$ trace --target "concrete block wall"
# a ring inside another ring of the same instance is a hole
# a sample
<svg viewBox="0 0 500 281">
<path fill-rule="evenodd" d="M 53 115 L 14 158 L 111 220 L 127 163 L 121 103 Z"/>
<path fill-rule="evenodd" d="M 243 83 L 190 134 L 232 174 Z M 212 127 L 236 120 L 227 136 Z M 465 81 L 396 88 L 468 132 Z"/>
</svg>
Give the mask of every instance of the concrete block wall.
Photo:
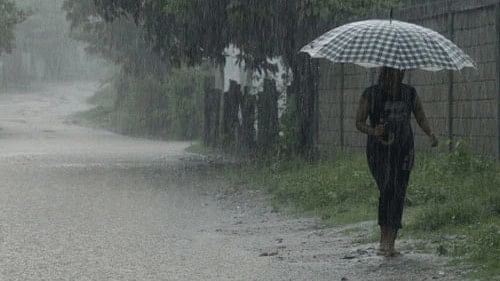
<svg viewBox="0 0 500 281">
<path fill-rule="evenodd" d="M 497 138 L 497 108 L 496 101 L 498 93 L 497 88 L 497 57 L 496 14 L 494 6 L 482 8 L 455 14 L 454 24 L 455 42 L 477 62 L 478 66 L 477 70 L 466 69 L 454 75 L 453 132 L 456 138 L 465 139 L 478 153 L 491 154 L 496 152 Z"/>
<path fill-rule="evenodd" d="M 451 39 L 477 62 L 478 70 L 468 69 L 456 72 L 450 76 L 448 71 L 430 72 L 416 70 L 407 72 L 406 82 L 415 87 L 423 103 L 429 120 L 436 134 L 443 140 L 449 139 L 450 129 L 454 140 L 462 139 L 468 142 L 476 153 L 490 155 L 498 154 L 498 112 L 499 80 L 497 30 L 496 22 L 497 14 L 495 6 L 490 3 L 479 7 L 475 6 L 470 9 L 460 9 L 455 11 L 443 8 L 437 13 L 431 9 L 424 9 L 420 6 L 418 11 L 428 11 L 434 14 L 418 17 L 407 8 L 404 13 L 412 16 L 410 21 L 437 31 Z M 341 148 L 359 150 L 365 149 L 366 137 L 356 131 L 354 120 L 358 101 L 364 89 L 377 81 L 376 70 L 369 70 L 353 65 L 335 65 L 323 59 L 320 63 L 320 108 L 319 140 L 320 150 L 327 153 Z M 414 121 L 416 148 L 422 150 L 429 149 L 428 140 Z M 450 77 L 454 83 L 451 99 L 449 99 Z M 342 118 L 342 107 L 344 113 Z"/>
<path fill-rule="evenodd" d="M 449 76 L 447 71 L 433 72 L 414 70 L 407 73 L 407 83 L 415 87 L 423 105 L 430 124 L 436 135 L 442 140 L 448 138 L 448 100 Z M 450 38 L 449 19 L 447 14 L 443 14 L 435 17 L 429 18 L 422 20 L 413 20 L 412 22 L 432 29 L 449 38 Z M 428 140 L 425 135 L 417 125 L 413 118 L 413 125 L 415 136 L 416 145 L 417 149 L 425 150 L 429 148 Z"/>
</svg>

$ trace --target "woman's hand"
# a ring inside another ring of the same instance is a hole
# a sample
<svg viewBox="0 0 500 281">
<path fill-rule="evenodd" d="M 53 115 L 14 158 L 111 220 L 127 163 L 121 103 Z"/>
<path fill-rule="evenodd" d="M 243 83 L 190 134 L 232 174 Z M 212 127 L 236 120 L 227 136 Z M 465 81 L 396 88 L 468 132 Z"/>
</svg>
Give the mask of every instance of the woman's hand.
<svg viewBox="0 0 500 281">
<path fill-rule="evenodd" d="M 430 138 L 431 147 L 437 147 L 439 143 L 438 139 L 437 138 L 434 134 L 432 134 L 428 137 Z"/>
<path fill-rule="evenodd" d="M 384 135 L 385 131 L 384 126 L 381 124 L 377 125 L 373 130 L 373 131 L 372 135 L 380 138 L 381 137 Z"/>
<path fill-rule="evenodd" d="M 437 147 L 439 143 L 437 138 L 432 132 L 428 121 L 425 114 L 422 104 L 420 100 L 417 95 L 416 100 L 416 104 L 414 113 L 418 124 L 429 137 L 430 141 L 431 147 Z"/>
<path fill-rule="evenodd" d="M 371 133 L 379 142 L 384 143 L 385 143 L 384 139 L 385 131 L 384 125 L 380 124 L 373 128 Z"/>
</svg>

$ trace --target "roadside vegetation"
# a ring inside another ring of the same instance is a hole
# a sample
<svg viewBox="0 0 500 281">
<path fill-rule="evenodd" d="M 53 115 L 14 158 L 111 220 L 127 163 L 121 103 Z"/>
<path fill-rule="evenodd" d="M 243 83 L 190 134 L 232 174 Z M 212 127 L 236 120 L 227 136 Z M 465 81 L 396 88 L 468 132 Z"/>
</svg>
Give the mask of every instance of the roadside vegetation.
<svg viewBox="0 0 500 281">
<path fill-rule="evenodd" d="M 453 151 L 434 154 L 419 154 L 412 175 L 408 191 L 402 235 L 406 238 L 414 238 L 429 242 L 421 247 L 436 254 L 454 257 L 454 261 L 468 268 L 473 264 L 471 276 L 491 280 L 492 276 L 499 276 L 500 240 L 500 165 L 494 160 L 473 155 L 465 142 L 458 142 Z M 300 158 L 290 157 L 289 147 L 293 146 L 294 140 L 291 133 L 285 133 L 272 155 L 280 155 L 270 158 L 260 155 L 237 166 L 225 167 L 222 175 L 239 188 L 258 188 L 270 194 L 271 204 L 278 210 L 296 215 L 320 217 L 325 223 L 334 225 L 376 220 L 378 199 L 378 190 L 371 176 L 363 153 L 338 153 L 334 160 L 323 160 L 313 163 Z M 109 81 L 88 101 L 97 107 L 78 115 L 79 121 L 129 135 L 168 139 L 190 139 L 199 137 L 202 122 L 201 109 L 203 70 L 185 68 L 173 71 L 170 77 L 160 84 L 148 80 L 130 83 L 130 93 L 117 105 L 116 83 Z M 198 144 L 190 148 L 190 152 L 202 154 L 220 153 Z M 286 120 L 294 118 L 285 114 L 281 129 L 286 132 L 288 127 Z M 158 107 L 144 106 L 149 102 Z"/>
<path fill-rule="evenodd" d="M 101 76 L 106 67 L 101 59 L 88 57 L 84 49 L 86 45 L 71 39 L 69 32 L 69 24 L 60 8 L 64 0 L 41 1 L 37 0 L 0 0 L 0 88 L 5 89 L 25 90 L 38 87 L 42 83 L 51 82 L 93 80 Z"/>
<path fill-rule="evenodd" d="M 7 52 L 12 52 L 13 44 L 15 40 L 15 34 L 14 30 L 16 25 L 21 22 L 25 19 L 25 15 L 23 11 L 18 9 L 16 5 L 15 1 L 7 0 L 0 0 L 0 54 Z"/>
<path fill-rule="evenodd" d="M 420 154 L 417 159 L 408 190 L 402 235 L 406 238 L 415 238 L 430 242 L 422 247 L 437 254 L 454 257 L 454 261 L 464 266 L 472 264 L 471 277 L 481 277 L 485 280 L 495 280 L 493 276 L 500 276 L 500 193 L 500 166 L 496 161 L 472 155 L 465 142 L 459 142 L 452 153 L 444 152 L 435 155 Z M 259 188 L 269 193 L 273 206 L 279 210 L 299 215 L 309 215 L 319 217 L 327 224 L 348 224 L 377 219 L 378 190 L 369 172 L 364 153 L 338 154 L 335 160 L 321 161 L 317 163 L 308 163 L 301 160 L 266 160 L 245 162 L 238 166 L 224 169 L 224 175 L 241 188 Z M 192 147 L 191 152 L 209 153 L 206 149 L 199 147 Z"/>
<path fill-rule="evenodd" d="M 211 64 L 213 74 L 223 66 L 226 46 L 232 45 L 241 51 L 239 59 L 252 72 L 274 71 L 268 60 L 279 56 L 294 78 L 287 90 L 286 111 L 279 121 L 283 128 L 275 126 L 278 120 L 269 114 L 273 119 L 271 136 L 277 139 L 278 131 L 283 134 L 278 142 L 259 142 L 253 147 L 234 153 L 272 155 L 272 159 L 257 157 L 242 165 L 225 170 L 224 175 L 243 188 L 261 188 L 269 193 L 276 208 L 302 215 L 315 215 L 332 224 L 349 223 L 376 219 L 378 191 L 369 173 L 364 154 L 337 155 L 335 161 L 320 161 L 313 164 L 309 160 L 316 160 L 313 124 L 317 91 L 318 67 L 315 62 L 297 54 L 297 50 L 330 28 L 353 18 L 363 17 L 375 10 L 385 11 L 401 2 L 396 0 L 316 1 L 218 1 L 143 1 L 139 6 L 136 1 L 92 0 L 65 0 L 64 8 L 71 23 L 73 37 L 87 44 L 87 51 L 104 59 L 116 67 L 115 77 L 106 83 L 91 101 L 98 107 L 78 116 L 85 122 L 128 135 L 168 139 L 200 139 L 202 122 L 201 87 L 204 74 L 203 63 Z M 500 168 L 497 162 L 472 156 L 464 143 L 459 143 L 453 152 L 434 155 L 420 155 L 410 183 L 403 235 L 421 237 L 425 240 L 438 240 L 439 244 L 434 250 L 443 255 L 455 256 L 460 261 L 472 262 L 477 265 L 477 274 L 490 277 L 500 275 L 498 263 L 500 256 Z M 222 126 L 214 130 L 219 138 L 209 142 L 205 134 L 203 141 L 213 147 L 243 147 L 237 135 L 219 134 L 219 131 L 240 132 L 235 128 Z M 246 139 L 253 142 L 257 136 L 253 133 Z M 178 67 L 181 65 L 199 66 L 194 68 Z M 214 112 L 233 112 L 228 108 Z M 192 149 L 206 152 L 205 148 L 197 147 Z M 261 135 L 268 129 L 257 128 Z M 295 160 L 286 155 L 299 155 Z M 238 128 L 239 122 L 229 122 Z M 274 106 L 269 98 L 268 107 Z"/>
<path fill-rule="evenodd" d="M 154 78 L 135 79 L 127 76 L 127 86 L 125 90 L 120 86 L 124 78 L 115 77 L 103 83 L 99 90 L 88 102 L 96 107 L 87 111 L 79 113 L 72 117 L 75 121 L 86 125 L 95 126 L 130 136 L 140 136 L 161 139 L 190 140 L 200 138 L 202 129 L 203 107 L 203 84 L 205 73 L 202 67 L 192 68 L 185 67 L 173 69 L 166 78 L 161 80 Z"/>
</svg>

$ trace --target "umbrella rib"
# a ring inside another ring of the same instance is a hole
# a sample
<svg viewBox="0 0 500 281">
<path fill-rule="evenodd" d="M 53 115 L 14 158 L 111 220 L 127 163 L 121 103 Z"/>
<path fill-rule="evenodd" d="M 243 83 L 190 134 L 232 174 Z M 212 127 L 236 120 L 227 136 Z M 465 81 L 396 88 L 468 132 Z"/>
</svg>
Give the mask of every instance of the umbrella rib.
<svg viewBox="0 0 500 281">
<path fill-rule="evenodd" d="M 401 43 L 399 39 L 399 28 L 397 28 L 398 21 L 393 21 L 390 26 L 391 28 L 388 29 L 392 38 L 395 38 L 395 41 Z M 396 68 L 399 68 L 397 64 L 397 60 L 396 60 L 392 63 L 389 62 L 389 58 L 385 58 L 387 63 L 383 65 Z M 397 45 L 397 50 L 394 54 L 397 58 L 397 54 L 400 53 L 400 45 Z M 374 62 L 370 60 L 369 64 L 379 64 L 379 62 Z M 386 51 L 385 54 L 391 54 L 391 49 L 388 50 L 390 51 Z M 385 44 L 386 46 L 390 46 L 392 44 Z M 390 39 L 389 35 L 386 36 L 388 36 L 388 40 Z"/>
<path fill-rule="evenodd" d="M 446 51 L 446 48 L 441 44 L 442 40 L 430 40 L 432 39 L 428 37 L 432 35 L 427 32 L 423 32 L 419 30 L 419 32 L 423 38 L 424 38 L 428 48 L 429 48 L 429 42 L 431 42 L 435 45 L 439 47 L 441 52 L 451 61 L 454 66 L 454 67 L 450 69 L 457 70 L 458 70 L 457 62 L 452 58 L 450 53 Z M 448 39 L 442 35 L 436 32 L 436 34 L 431 34 L 434 35 L 440 36 L 446 40 L 450 40 Z M 441 65 L 440 68 L 443 69 L 449 69 L 451 68 L 445 65 Z M 434 48 L 432 45 L 431 48 L 428 52 L 431 53 Z"/>
<path fill-rule="evenodd" d="M 362 31 L 360 32 L 356 32 L 356 35 L 350 38 L 342 45 L 345 46 L 346 46 L 360 37 L 363 37 L 368 33 L 372 31 L 371 28 L 365 28 L 360 30 Z M 342 48 L 340 52 L 337 52 L 335 56 L 331 59 L 334 61 L 337 61 L 337 58 L 342 56 L 343 53 L 349 49 L 343 48 Z M 344 63 L 346 62 L 342 62 L 340 63 Z M 347 62 L 349 62 L 348 59 Z M 358 31 L 357 29 L 356 31 Z M 354 61 L 353 59 L 352 61 Z"/>
<path fill-rule="evenodd" d="M 397 29 L 398 35 L 397 39 L 399 43 L 398 47 L 399 57 L 399 61 L 401 65 L 402 60 L 403 61 L 410 59 L 411 58 L 405 58 L 405 54 L 406 56 L 410 55 L 406 53 L 402 50 L 403 45 L 406 45 L 407 42 L 402 41 L 402 37 L 407 36 L 406 33 L 401 32 L 399 28 Z M 428 49 L 428 45 L 427 41 L 423 39 L 425 43 L 425 52 L 423 52 L 423 60 L 425 61 L 429 61 L 430 59 Z M 414 29 L 416 34 L 421 35 L 419 31 L 418 30 L 418 26 L 411 24 L 407 24 L 412 28 L 410 29 Z M 415 42 L 419 42 L 418 38 L 414 38 L 415 35 L 414 35 L 410 33 L 407 35 L 411 38 L 408 39 L 416 41 L 412 43 L 418 44 Z M 407 69 L 418 68 L 416 67 L 405 67 L 400 65 L 400 68 L 401 69 Z M 415 60 L 419 60 L 417 55 L 414 56 Z M 418 62 L 414 63 L 418 65 Z M 417 47 L 417 51 L 418 53 L 418 49 Z M 405 31 L 406 29 L 402 30 Z"/>
<path fill-rule="evenodd" d="M 436 42 L 445 52 L 445 53 L 453 63 L 454 64 L 456 69 L 454 70 L 460 70 L 465 64 L 469 63 L 475 67 L 475 64 L 468 54 L 465 53 L 460 47 L 450 40 L 446 38 L 449 42 L 446 42 L 450 46 L 443 46 L 444 42 L 446 41 L 440 41 Z M 446 49 L 450 49 L 450 52 L 446 52 Z M 451 56 L 454 54 L 459 54 L 456 56 Z"/>
<path fill-rule="evenodd" d="M 403 57 L 401 57 L 403 53 L 401 49 L 402 45 L 403 45 L 400 37 L 401 37 L 401 33 L 399 29 L 400 28 L 395 27 L 394 29 L 396 34 L 395 38 L 398 43 L 397 45 L 398 47 L 396 53 L 396 57 L 398 58 L 396 61 L 400 62 L 402 58 Z M 403 69 L 400 64 L 402 63 L 398 63 L 398 67 L 395 68 L 399 69 Z"/>
<path fill-rule="evenodd" d="M 340 51 L 334 53 L 334 55 L 332 58 L 332 59 L 335 63 L 336 60 L 335 60 L 345 49 L 344 47 L 346 46 L 356 38 L 358 37 L 356 36 L 350 38 L 349 39 L 342 43 L 342 45 L 339 44 L 339 48 L 338 48 Z M 342 34 L 347 33 L 347 32 L 351 33 L 355 31 L 357 32 L 363 25 L 355 25 L 357 26 L 352 26 L 352 27 L 343 31 Z M 320 48 L 318 52 L 319 53 L 324 54 L 323 50 L 326 48 L 328 48 L 328 44 L 326 44 Z M 341 45 L 342 47 L 342 48 L 340 47 Z"/>
<path fill-rule="evenodd" d="M 333 37 L 338 36 L 352 29 L 359 27 L 359 25 L 345 25 L 347 26 L 342 26 L 334 29 L 328 32 L 312 42 L 311 43 L 311 48 L 310 53 L 312 56 L 316 56 L 320 53 L 322 53 L 323 49 L 327 46 L 331 39 L 329 38 Z M 319 45 L 316 49 L 315 44 L 319 44 Z"/>
</svg>

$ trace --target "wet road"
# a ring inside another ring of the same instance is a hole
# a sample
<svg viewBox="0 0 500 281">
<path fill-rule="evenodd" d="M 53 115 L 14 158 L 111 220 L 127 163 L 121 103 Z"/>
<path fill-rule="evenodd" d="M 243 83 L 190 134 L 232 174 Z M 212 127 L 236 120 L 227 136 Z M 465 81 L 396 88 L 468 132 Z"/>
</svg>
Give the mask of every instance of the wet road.
<svg viewBox="0 0 500 281">
<path fill-rule="evenodd" d="M 39 92 L 0 96 L 0 280 L 233 280 L 231 274 L 247 275 L 252 269 L 265 267 L 266 262 L 248 258 L 248 253 L 235 247 L 228 250 L 231 242 L 203 230 L 211 229 L 214 233 L 224 216 L 210 197 L 200 195 L 200 189 L 186 173 L 179 159 L 185 156 L 184 150 L 190 143 L 169 143 L 130 138 L 106 132 L 65 124 L 66 115 L 87 108 L 84 101 L 95 89 L 89 84 L 49 86 Z"/>
<path fill-rule="evenodd" d="M 36 92 L 0 95 L 0 280 L 429 280 L 438 275 L 439 263 L 430 255 L 408 255 L 402 259 L 389 262 L 373 255 L 373 245 L 357 244 L 339 229 L 321 229 L 313 219 L 291 219 L 279 217 L 261 203 L 264 199 L 257 191 L 243 195 L 219 194 L 221 181 L 205 177 L 182 159 L 188 157 L 184 150 L 190 143 L 152 141 L 121 136 L 104 131 L 80 127 L 65 122 L 67 115 L 88 108 L 84 100 L 96 90 L 92 84 L 50 85 Z"/>
</svg>

